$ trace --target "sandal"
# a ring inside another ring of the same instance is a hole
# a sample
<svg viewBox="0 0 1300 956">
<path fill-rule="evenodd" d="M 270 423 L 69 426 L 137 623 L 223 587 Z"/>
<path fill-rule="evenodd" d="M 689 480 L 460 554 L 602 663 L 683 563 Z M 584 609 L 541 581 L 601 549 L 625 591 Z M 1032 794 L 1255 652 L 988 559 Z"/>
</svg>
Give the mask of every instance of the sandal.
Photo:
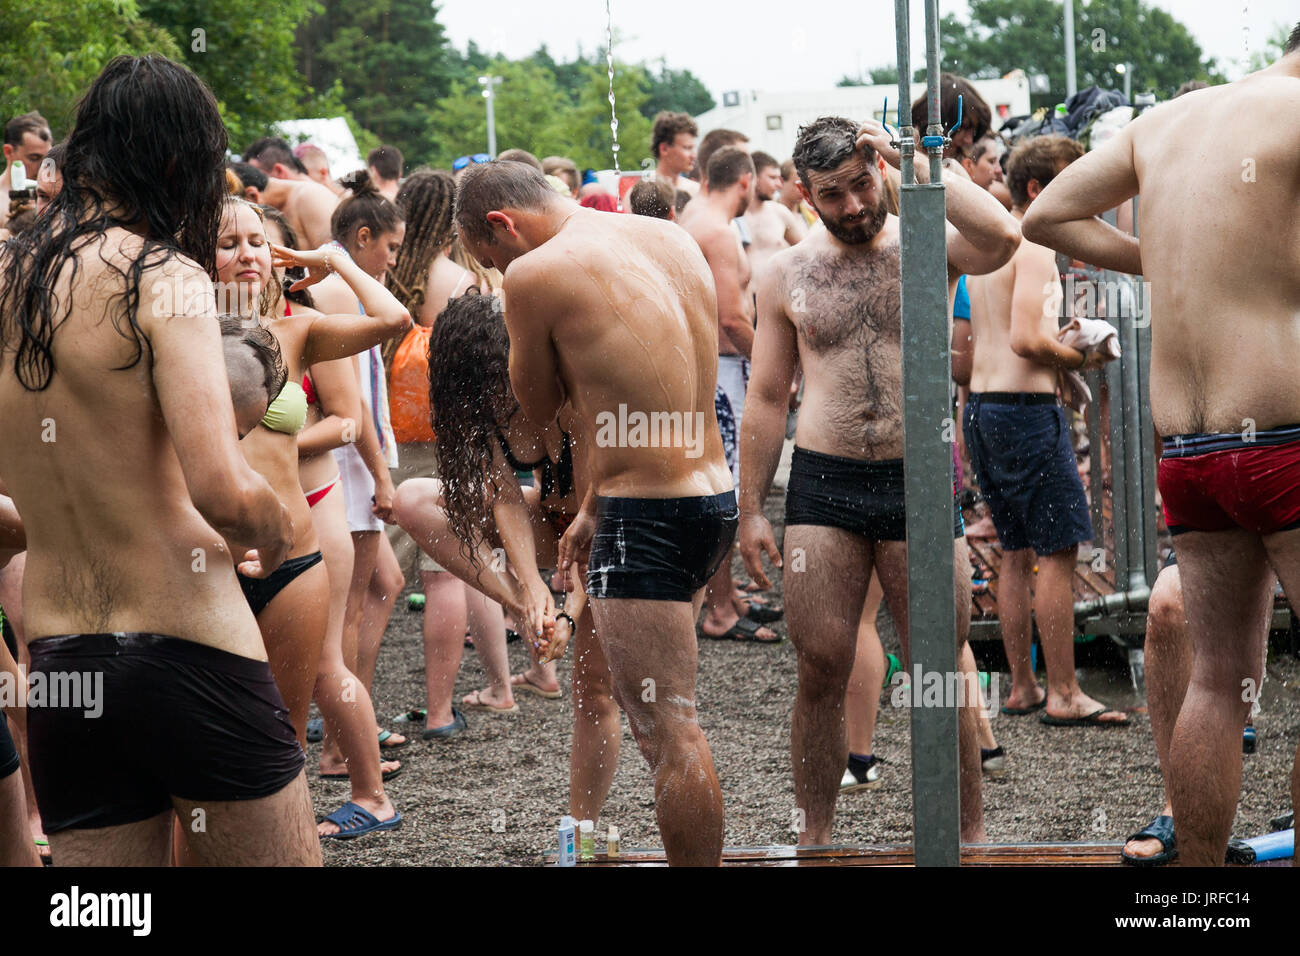
<svg viewBox="0 0 1300 956">
<path fill-rule="evenodd" d="M 409 743 L 409 739 L 404 736 L 385 729 L 378 729 L 378 738 L 381 752 L 389 752 L 403 748 Z M 401 741 L 396 743 L 389 743 L 390 740 L 397 736 L 402 736 Z"/>
<path fill-rule="evenodd" d="M 321 838 L 352 839 L 369 833 L 394 830 L 401 826 L 402 820 L 400 812 L 395 812 L 393 817 L 388 820 L 380 821 L 372 814 L 354 802 L 348 802 L 321 821 L 333 823 L 340 828 L 336 833 L 321 835 Z"/>
<path fill-rule="evenodd" d="M 1154 839 L 1161 843 L 1161 852 L 1149 857 L 1135 857 L 1121 851 L 1122 862 L 1135 866 L 1158 866 L 1173 862 L 1178 856 L 1173 820 L 1171 816 L 1162 814 L 1158 816 L 1146 827 L 1127 838 L 1126 843 L 1136 839 Z"/>
<path fill-rule="evenodd" d="M 771 639 L 758 638 L 758 632 L 761 627 L 760 623 L 750 618 L 741 617 L 729 630 L 719 635 L 714 635 L 704 632 L 702 627 L 697 627 L 697 637 L 712 640 L 731 640 L 762 644 L 778 644 L 784 641 L 778 634 Z"/>
</svg>

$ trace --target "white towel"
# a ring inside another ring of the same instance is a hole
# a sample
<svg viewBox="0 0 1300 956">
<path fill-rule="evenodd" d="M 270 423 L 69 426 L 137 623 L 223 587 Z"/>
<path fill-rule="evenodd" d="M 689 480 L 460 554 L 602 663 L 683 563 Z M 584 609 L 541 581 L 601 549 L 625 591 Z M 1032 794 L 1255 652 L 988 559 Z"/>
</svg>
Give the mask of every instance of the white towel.
<svg viewBox="0 0 1300 956">
<path fill-rule="evenodd" d="M 1109 322 L 1099 319 L 1075 318 L 1058 330 L 1057 337 L 1062 344 L 1085 351 L 1097 352 L 1109 362 L 1119 358 L 1121 353 L 1117 330 Z M 1061 374 L 1061 391 L 1066 404 L 1082 413 L 1092 399 L 1090 390 L 1079 371 L 1062 369 Z"/>
</svg>

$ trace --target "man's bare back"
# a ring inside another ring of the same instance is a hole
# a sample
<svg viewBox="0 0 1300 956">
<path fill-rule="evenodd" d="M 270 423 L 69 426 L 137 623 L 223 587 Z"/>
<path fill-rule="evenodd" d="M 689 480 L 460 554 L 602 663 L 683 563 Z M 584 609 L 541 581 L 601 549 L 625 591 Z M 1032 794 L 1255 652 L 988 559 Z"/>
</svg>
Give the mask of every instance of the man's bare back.
<svg viewBox="0 0 1300 956">
<path fill-rule="evenodd" d="M 105 290 L 117 275 L 99 256 L 124 269 L 140 240 L 120 229 L 107 233 L 101 246 L 84 248 L 76 286 L 69 290 L 66 268 L 57 287 L 61 302 L 70 294 L 73 309 L 52 342 L 56 373 L 45 391 L 29 392 L 19 383 L 10 362 L 0 369 L 0 433 L 7 449 L 2 475 L 22 514 L 30 545 L 25 582 L 25 621 L 29 635 L 143 630 L 190 639 L 246 657 L 265 660 L 260 633 L 246 603 L 230 599 L 238 594 L 232 561 L 220 534 L 196 509 L 167 426 L 183 432 L 185 419 L 198 414 L 242 467 L 208 278 L 193 264 L 179 259 L 144 272 L 138 320 L 161 357 L 172 341 L 161 324 L 202 326 L 216 363 L 204 363 L 187 383 L 165 382 L 171 396 L 163 405 L 153 382 L 148 354 L 130 370 L 114 371 L 131 360 L 134 348 L 105 317 Z"/>
<path fill-rule="evenodd" d="M 1060 221 L 1100 213 L 1139 192 L 1140 256 L 1136 239 L 1123 257 L 1083 257 L 1098 265 L 1143 275 L 1149 284 L 1152 339 L 1151 396 L 1154 424 L 1161 435 L 1241 431 L 1249 419 L 1258 430 L 1300 422 L 1300 393 L 1295 388 L 1294 357 L 1300 353 L 1300 221 L 1291 213 L 1300 198 L 1300 126 L 1278 118 L 1295 116 L 1300 107 L 1300 72 L 1293 56 L 1240 81 L 1187 94 L 1142 115 L 1106 145 L 1070 166 L 1035 202 L 1025 220 L 1026 236 L 1061 249 L 1074 228 Z M 1082 192 L 1087 183 L 1087 200 L 1058 205 L 1062 195 Z M 1261 235 L 1268 235 L 1268 254 L 1260 254 Z"/>
<path fill-rule="evenodd" d="M 1041 293 L 1044 301 L 1048 300 L 1047 290 L 1058 281 L 1055 255 L 1050 249 L 1023 241 L 1012 260 L 993 274 L 968 277 L 967 284 L 970 300 L 972 334 L 975 344 L 970 381 L 970 392 L 1054 393 L 1057 382 L 1057 368 L 1017 354 L 1013 342 L 1018 342 L 1013 332 L 1013 302 L 1018 286 Z M 1059 323 L 1053 311 L 1040 309 L 1036 318 L 1040 334 L 1054 338 Z"/>
<path fill-rule="evenodd" d="M 332 240 L 330 221 L 333 213 L 339 202 L 339 197 L 322 185 L 312 180 L 283 180 L 271 179 L 267 189 L 263 191 L 263 201 L 278 208 L 284 215 L 298 238 L 302 249 L 316 249 Z"/>
<path fill-rule="evenodd" d="M 748 340 L 743 347 L 738 347 L 726 331 L 727 321 L 720 313 L 718 324 L 718 355 L 748 355 L 752 341 L 753 301 L 750 287 L 753 271 L 738 232 L 726 215 L 711 206 L 704 198 L 693 200 L 683 212 L 679 224 L 696 242 L 712 272 L 715 288 L 720 298 L 728 288 L 737 289 L 740 299 L 739 310 L 744 322 L 750 326 Z M 734 323 L 732 331 L 739 331 Z"/>
<path fill-rule="evenodd" d="M 512 335 L 530 336 L 530 330 L 512 319 L 512 303 L 530 302 L 530 309 L 556 315 L 550 333 L 565 391 L 574 408 L 583 446 L 590 449 L 592 489 L 598 495 L 624 497 L 686 497 L 717 494 L 731 488 L 713 408 L 717 343 L 712 281 L 707 264 L 692 240 L 671 223 L 642 217 L 615 217 L 584 210 L 577 213 L 553 239 L 512 263 L 503 288 Z M 684 447 L 666 453 L 661 447 L 633 447 L 633 440 L 610 444 L 600 432 L 601 424 L 618 420 L 620 405 L 630 413 L 679 415 Z"/>
</svg>

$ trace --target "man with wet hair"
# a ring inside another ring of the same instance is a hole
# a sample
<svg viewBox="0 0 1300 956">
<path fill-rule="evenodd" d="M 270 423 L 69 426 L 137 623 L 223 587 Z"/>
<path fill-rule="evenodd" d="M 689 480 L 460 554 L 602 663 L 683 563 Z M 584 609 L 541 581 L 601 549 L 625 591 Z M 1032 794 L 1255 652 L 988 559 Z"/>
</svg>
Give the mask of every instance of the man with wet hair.
<svg viewBox="0 0 1300 956">
<path fill-rule="evenodd" d="M 780 458 L 791 381 L 798 363 L 806 382 L 786 500 L 785 556 L 799 572 L 784 576 L 788 632 L 798 654 L 798 683 L 791 730 L 796 804 L 806 812 L 805 844 L 831 843 L 834 806 L 849 750 L 844 725 L 845 692 L 854 661 L 857 629 L 873 568 L 877 574 L 906 655 L 908 646 L 906 509 L 903 460 L 899 219 L 888 212 L 884 200 L 885 165 L 898 166 L 899 157 L 882 125 L 869 121 L 863 127 L 840 117 L 823 117 L 800 130 L 793 156 L 803 197 L 816 209 L 825 228 L 774 256 L 758 290 L 758 330 L 741 442 L 741 552 L 756 583 L 767 584 L 761 556 L 782 564 L 763 506 Z M 994 271 L 1009 259 L 1020 241 L 1016 223 L 991 196 L 963 178 L 947 180 L 946 260 L 950 277 Z M 965 843 L 984 840 L 978 724 L 979 693 L 974 661 L 967 644 L 971 574 L 955 493 L 952 510 L 959 685 L 968 689 L 960 703 L 961 831 Z M 919 182 L 927 182 L 929 169 L 923 158 L 915 164 Z"/>
<path fill-rule="evenodd" d="M 320 854 L 300 749 L 271 674 L 262 638 L 234 572 L 265 578 L 289 554 L 294 532 L 286 509 L 241 454 L 210 281 L 223 202 L 226 135 L 213 94 L 189 70 L 158 55 L 112 59 L 81 99 L 67 144 L 63 189 L 31 228 L 23 250 L 0 253 L 0 438 L 7 449 L 0 475 L 22 515 L 28 543 L 22 611 L 34 675 L 93 673 L 103 680 L 96 713 L 73 707 L 36 707 L 28 713 L 28 742 L 34 789 L 54 856 L 64 865 L 165 865 L 170 858 L 173 817 L 179 818 L 196 861 L 218 865 L 319 864 Z M 232 556 L 224 541 L 246 548 Z"/>
<path fill-rule="evenodd" d="M 657 178 L 642 180 L 632 187 L 628 195 L 629 206 L 633 214 L 675 221 L 676 217 L 674 190 L 664 181 Z"/>
<path fill-rule="evenodd" d="M 1272 568 L 1294 608 L 1300 600 L 1300 396 L 1295 386 L 1294 356 L 1300 351 L 1300 221 L 1292 213 L 1300 199 L 1300 126 L 1289 120 L 1300 107 L 1300 29 L 1297 22 L 1280 60 L 1235 82 L 1192 92 L 1144 113 L 1105 143 L 1066 168 L 1038 197 L 1022 222 L 1026 238 L 1098 267 L 1143 276 L 1149 287 L 1151 413 L 1164 448 L 1156 473 L 1167 525 L 1175 537 L 1190 656 L 1185 693 L 1169 740 L 1165 773 L 1181 863 L 1196 866 L 1222 865 L 1240 789 L 1241 730 L 1255 695 L 1242 690 L 1259 686 L 1266 630 L 1260 626 L 1273 602 Z M 1141 240 L 1103 222 L 1100 214 L 1141 193 Z M 1293 804 L 1300 805 L 1300 752 L 1290 781 Z"/>
<path fill-rule="evenodd" d="M 673 189 L 686 191 L 692 196 L 696 195 L 700 185 L 687 177 L 695 165 L 698 126 L 689 115 L 679 112 L 661 111 L 654 117 L 652 129 L 651 152 L 656 162 L 656 178 L 666 183 Z"/>
<path fill-rule="evenodd" d="M 589 494 L 560 544 L 560 573 L 576 562 L 587 569 L 586 586 L 617 699 L 654 774 L 656 815 L 669 864 L 718 865 L 722 859 L 723 797 L 695 708 L 697 653 L 694 623 L 705 584 L 730 550 L 738 514 L 713 407 L 717 326 L 715 298 L 709 266 L 689 234 L 669 223 L 643 216 L 608 215 L 584 208 L 550 188 L 542 173 L 523 164 L 497 161 L 468 167 L 459 182 L 455 211 L 461 241 L 478 262 L 502 271 L 506 321 L 510 338 L 510 379 L 523 412 L 533 422 L 551 422 L 565 400 L 573 407 L 578 464 L 589 478 Z"/>
<path fill-rule="evenodd" d="M 9 194 L 12 188 L 12 166 L 17 160 L 22 162 L 26 179 L 36 180 L 43 159 L 51 148 L 52 136 L 49 125 L 40 113 L 33 111 L 13 118 L 4 126 L 3 143 L 4 169 L 0 174 L 0 229 L 6 225 L 9 214 Z"/>
<path fill-rule="evenodd" d="M 395 202 L 402 176 L 403 166 L 403 155 L 396 146 L 381 145 L 370 152 L 367 158 L 367 165 L 370 176 L 378 192 L 391 202 Z"/>
</svg>

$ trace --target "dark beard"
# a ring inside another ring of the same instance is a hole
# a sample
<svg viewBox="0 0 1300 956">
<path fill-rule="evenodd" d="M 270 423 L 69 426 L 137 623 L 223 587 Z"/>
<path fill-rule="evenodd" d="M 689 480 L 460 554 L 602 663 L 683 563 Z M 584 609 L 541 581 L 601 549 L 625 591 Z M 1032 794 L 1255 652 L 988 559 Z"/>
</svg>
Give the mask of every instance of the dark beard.
<svg viewBox="0 0 1300 956">
<path fill-rule="evenodd" d="M 851 225 L 845 225 L 842 221 L 837 222 L 823 216 L 822 223 L 830 234 L 838 240 L 850 245 L 868 244 L 878 233 L 885 223 L 888 213 L 883 203 L 878 203 L 874 214 L 870 218 L 854 220 Z"/>
</svg>

